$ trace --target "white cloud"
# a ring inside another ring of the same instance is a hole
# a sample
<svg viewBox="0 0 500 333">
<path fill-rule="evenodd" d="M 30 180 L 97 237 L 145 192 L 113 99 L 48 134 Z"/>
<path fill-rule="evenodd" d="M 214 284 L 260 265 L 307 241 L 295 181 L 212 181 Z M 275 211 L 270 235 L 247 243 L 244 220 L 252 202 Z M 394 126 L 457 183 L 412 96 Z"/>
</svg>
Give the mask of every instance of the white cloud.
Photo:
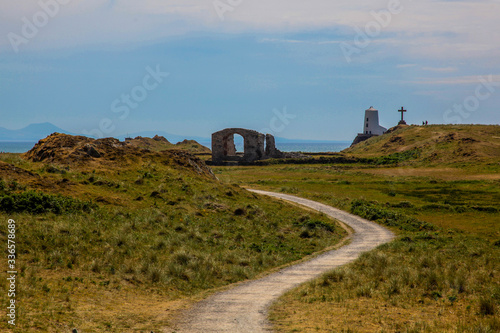
<svg viewBox="0 0 500 333">
<path fill-rule="evenodd" d="M 389 0 L 339 0 L 335 1 L 327 0 L 243 0 L 240 4 L 224 14 L 225 21 L 221 21 L 214 7 L 214 0 L 71 0 L 69 4 L 61 7 L 59 12 L 27 48 L 46 48 L 79 46 L 93 44 L 107 44 L 131 43 L 159 39 L 192 31 L 206 31 L 230 33 L 253 32 L 279 33 L 283 32 L 306 31 L 327 28 L 340 28 L 347 38 L 356 37 L 355 27 L 363 29 L 369 23 L 377 22 L 372 12 L 384 13 L 381 17 L 389 22 L 382 30 L 381 40 L 375 37 L 374 42 L 390 44 L 410 56 L 443 59 L 469 58 L 474 57 L 496 59 L 500 58 L 500 40 L 493 35 L 500 30 L 498 15 L 500 11 L 500 1 L 486 0 L 463 1 L 401 0 L 401 13 L 386 16 Z M 40 9 L 39 1 L 55 1 L 51 0 L 22 0 L 3 3 L 0 15 L 0 35 L 6 36 L 0 39 L 0 50 L 8 50 L 10 45 L 6 37 L 9 32 L 21 33 L 23 16 L 29 19 Z M 295 43 L 303 42 L 291 39 L 280 42 Z M 339 43 L 334 40 L 322 43 Z"/>
</svg>

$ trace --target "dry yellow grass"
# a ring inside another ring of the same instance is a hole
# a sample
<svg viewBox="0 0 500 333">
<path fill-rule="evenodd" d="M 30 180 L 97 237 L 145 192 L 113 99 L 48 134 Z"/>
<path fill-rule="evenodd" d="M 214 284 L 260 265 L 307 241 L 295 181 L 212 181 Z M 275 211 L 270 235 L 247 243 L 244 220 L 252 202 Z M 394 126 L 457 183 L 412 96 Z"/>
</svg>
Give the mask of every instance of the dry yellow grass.
<svg viewBox="0 0 500 333">
<path fill-rule="evenodd" d="M 452 306 L 449 302 L 420 304 L 414 307 L 410 304 L 403 306 L 394 306 L 382 300 L 368 299 L 345 300 L 340 303 L 330 301 L 326 301 L 320 306 L 316 303 L 305 303 L 296 299 L 296 291 L 292 294 L 288 294 L 280 299 L 273 307 L 274 314 L 272 318 L 277 324 L 273 327 L 276 332 L 355 332 L 363 333 L 384 332 L 457 332 L 457 324 L 462 323 L 472 325 L 480 323 L 468 301 L 455 302 Z"/>
<path fill-rule="evenodd" d="M 165 295 L 161 295 L 154 292 L 140 291 L 130 288 L 118 290 L 101 290 L 83 288 L 79 290 L 72 290 L 66 301 L 57 300 L 57 298 L 38 298 L 48 302 L 59 302 L 59 309 L 55 310 L 54 304 L 46 304 L 50 312 L 44 313 L 36 313 L 32 312 L 20 313 L 25 321 L 33 320 L 32 329 L 38 326 L 40 331 L 49 332 L 69 332 L 75 327 L 84 332 L 101 332 L 105 331 L 120 332 L 147 332 L 162 327 L 168 327 L 177 311 L 186 307 L 190 303 L 188 299 L 174 300 Z M 41 318 L 51 315 L 53 322 L 55 318 L 58 323 L 53 323 L 50 327 L 46 326 Z"/>
</svg>

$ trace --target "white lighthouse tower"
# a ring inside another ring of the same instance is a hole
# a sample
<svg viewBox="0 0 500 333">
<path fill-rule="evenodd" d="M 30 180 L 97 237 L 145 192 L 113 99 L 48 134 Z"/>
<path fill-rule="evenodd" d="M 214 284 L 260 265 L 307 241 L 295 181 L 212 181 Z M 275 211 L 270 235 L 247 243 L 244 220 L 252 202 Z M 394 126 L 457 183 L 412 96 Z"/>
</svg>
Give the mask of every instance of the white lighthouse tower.
<svg viewBox="0 0 500 333">
<path fill-rule="evenodd" d="M 387 129 L 379 125 L 379 119 L 378 110 L 376 110 L 372 105 L 369 109 L 365 110 L 365 118 L 363 131 L 362 133 L 366 135 L 380 135 L 384 134 Z"/>
<path fill-rule="evenodd" d="M 351 146 L 366 140 L 372 137 L 384 134 L 387 130 L 387 129 L 379 125 L 379 118 L 378 111 L 372 105 L 369 109 L 365 110 L 365 118 L 363 124 L 363 131 L 357 135 L 353 142 Z"/>
</svg>

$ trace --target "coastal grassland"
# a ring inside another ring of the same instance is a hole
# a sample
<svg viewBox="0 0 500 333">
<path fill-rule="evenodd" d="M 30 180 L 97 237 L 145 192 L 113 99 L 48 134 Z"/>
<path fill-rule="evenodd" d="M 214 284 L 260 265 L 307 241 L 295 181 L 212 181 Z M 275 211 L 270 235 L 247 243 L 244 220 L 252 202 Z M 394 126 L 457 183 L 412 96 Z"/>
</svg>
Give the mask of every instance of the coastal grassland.
<svg viewBox="0 0 500 333">
<path fill-rule="evenodd" d="M 500 299 L 500 287 L 498 282 L 500 250 L 480 240 L 451 232 L 418 232 L 401 234 L 398 239 L 373 251 L 364 254 L 352 264 L 335 270 L 285 295 L 273 306 L 271 317 L 277 332 L 496 332 L 500 331 L 500 320 L 498 315 Z"/>
<path fill-rule="evenodd" d="M 69 332 L 73 328 L 86 332 L 155 332 L 167 327 L 175 312 L 209 292 L 226 285 L 251 278 L 329 247 L 344 237 L 345 231 L 329 218 L 281 202 L 265 199 L 242 189 L 238 185 L 222 183 L 209 175 L 209 171 L 189 156 L 177 157 L 157 153 L 109 166 L 96 160 L 81 165 L 33 162 L 12 154 L 0 156 L 0 214 L 0 220 L 5 221 L 0 228 L 0 243 L 6 244 L 8 218 L 16 220 L 17 262 L 17 324 L 13 332 Z M 0 283 L 0 302 L 7 305 L 7 283 Z M 6 320 L 1 320 L 0 331 L 9 328 Z M 7 271 L 5 258 L 0 261 L 0 270 Z"/>
<path fill-rule="evenodd" d="M 469 170 L 460 168 L 414 168 L 391 166 L 384 167 L 359 164 L 320 164 L 292 165 L 279 165 L 232 167 L 213 167 L 216 176 L 223 181 L 260 189 L 289 193 L 320 201 L 345 210 L 350 210 L 353 200 L 364 199 L 375 201 L 391 209 L 443 227 L 460 230 L 493 241 L 500 240 L 499 216 L 500 206 L 500 180 L 495 172 L 488 173 L 484 170 L 475 174 Z"/>
<path fill-rule="evenodd" d="M 364 255 L 353 263 L 329 273 L 286 294 L 273 306 L 270 318 L 279 332 L 500 332 L 500 184 L 497 167 L 490 164 L 440 167 L 423 167 L 351 163 L 347 164 L 285 164 L 239 167 L 216 167 L 213 172 L 223 181 L 249 187 L 293 194 L 322 202 L 354 213 L 387 226 L 399 235 L 395 241 Z"/>
</svg>

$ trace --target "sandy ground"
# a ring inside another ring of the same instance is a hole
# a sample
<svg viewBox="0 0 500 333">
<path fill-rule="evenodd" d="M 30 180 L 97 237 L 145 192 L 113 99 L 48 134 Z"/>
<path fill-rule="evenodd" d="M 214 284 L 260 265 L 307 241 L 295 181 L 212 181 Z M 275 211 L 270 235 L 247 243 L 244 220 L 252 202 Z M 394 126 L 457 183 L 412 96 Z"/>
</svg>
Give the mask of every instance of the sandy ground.
<svg viewBox="0 0 500 333">
<path fill-rule="evenodd" d="M 270 305 L 285 292 L 334 268 L 353 261 L 362 253 L 389 241 L 394 237 L 393 233 L 379 225 L 335 208 L 313 201 L 285 194 L 254 190 L 249 190 L 258 194 L 274 197 L 302 205 L 326 214 L 346 224 L 354 230 L 349 245 L 322 254 L 308 261 L 288 267 L 282 270 L 259 279 L 238 284 L 233 288 L 213 295 L 195 305 L 184 313 L 181 320 L 175 325 L 175 332 L 229 332 L 233 333 L 242 332 L 271 332 L 271 326 L 267 319 L 267 311 Z"/>
</svg>

